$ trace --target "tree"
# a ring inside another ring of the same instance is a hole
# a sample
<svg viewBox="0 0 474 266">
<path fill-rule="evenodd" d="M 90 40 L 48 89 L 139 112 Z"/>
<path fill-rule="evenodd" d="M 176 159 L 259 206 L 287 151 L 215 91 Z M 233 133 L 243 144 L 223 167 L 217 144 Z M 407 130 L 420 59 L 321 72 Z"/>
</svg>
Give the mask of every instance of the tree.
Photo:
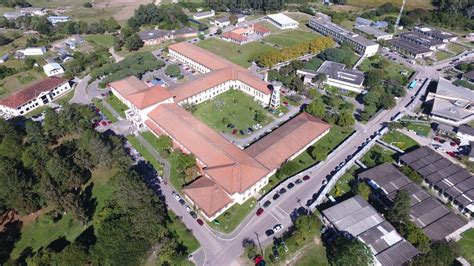
<svg viewBox="0 0 474 266">
<path fill-rule="evenodd" d="M 266 119 L 266 115 L 263 111 L 259 110 L 255 110 L 254 119 L 254 121 L 258 123 L 262 123 L 265 122 Z"/>
<path fill-rule="evenodd" d="M 168 65 L 165 70 L 165 74 L 170 77 L 177 77 L 181 75 L 181 71 L 178 65 L 174 64 L 170 64 L 172 65 Z"/>
<path fill-rule="evenodd" d="M 358 265 L 371 265 L 373 262 L 373 258 L 371 250 L 362 242 L 355 238 L 347 238 L 341 235 L 338 235 L 326 246 L 327 256 L 330 264 L 335 266 Z"/>
<path fill-rule="evenodd" d="M 360 195 L 364 200 L 368 201 L 369 197 L 371 193 L 371 188 L 364 182 L 358 182 L 352 186 L 352 192 L 356 195 Z"/>
<path fill-rule="evenodd" d="M 113 32 L 119 30 L 121 27 L 116 20 L 112 17 L 110 17 L 106 22 L 106 28 L 107 32 Z"/>
<path fill-rule="evenodd" d="M 222 33 L 222 29 L 218 28 L 220 29 L 217 29 L 216 33 L 217 35 L 221 35 Z"/>
<path fill-rule="evenodd" d="M 229 20 L 232 25 L 236 25 L 238 23 L 238 19 L 236 15 L 235 14 L 231 14 L 229 17 Z"/>
<path fill-rule="evenodd" d="M 134 33 L 125 40 L 125 47 L 130 51 L 135 51 L 141 48 L 144 44 L 137 33 Z"/>
<path fill-rule="evenodd" d="M 326 112 L 324 105 L 321 101 L 320 99 L 314 99 L 310 104 L 305 107 L 305 111 L 314 116 L 316 117 L 323 118 Z"/>
<path fill-rule="evenodd" d="M 406 223 L 409 221 L 410 207 L 410 198 L 409 193 L 405 190 L 403 189 L 398 192 L 394 200 L 393 205 L 391 208 L 389 208 L 386 214 L 386 217 L 390 222 L 395 223 Z"/>
<path fill-rule="evenodd" d="M 304 84 L 301 78 L 297 76 L 295 76 L 292 80 L 290 85 L 290 89 L 296 91 L 300 92 L 303 91 L 304 87 Z"/>
<path fill-rule="evenodd" d="M 336 124 L 343 127 L 348 126 L 354 125 L 355 123 L 355 119 L 351 112 L 345 111 L 344 111 L 339 114 Z"/>
<path fill-rule="evenodd" d="M 257 249 L 254 241 L 250 238 L 244 238 L 242 242 L 242 246 L 244 247 L 245 253 L 249 259 L 253 260 L 257 254 Z"/>
<path fill-rule="evenodd" d="M 310 154 L 313 159 L 318 161 L 322 161 L 326 160 L 328 154 L 328 150 L 324 147 L 320 145 L 315 145 L 317 146 L 311 146 L 308 150 Z"/>
<path fill-rule="evenodd" d="M 414 246 L 422 253 L 426 253 L 429 252 L 430 248 L 430 240 L 425 234 L 422 229 L 418 228 L 414 223 L 410 221 L 407 221 L 403 223 L 393 223 L 394 225 L 403 237 Z"/>
<path fill-rule="evenodd" d="M 296 162 L 292 161 L 288 161 L 282 165 L 278 170 L 275 175 L 279 178 L 293 174 L 298 169 L 298 165 Z"/>
<path fill-rule="evenodd" d="M 460 248 L 458 243 L 453 241 L 441 241 L 431 244 L 431 250 L 427 253 L 421 256 L 419 256 L 413 261 L 413 265 L 418 266 L 426 266 L 437 265 L 446 266 L 453 265 L 455 260 L 460 254 Z"/>
<path fill-rule="evenodd" d="M 83 4 L 83 7 L 86 8 L 92 8 L 93 7 L 91 3 L 89 2 L 87 2 Z"/>
</svg>

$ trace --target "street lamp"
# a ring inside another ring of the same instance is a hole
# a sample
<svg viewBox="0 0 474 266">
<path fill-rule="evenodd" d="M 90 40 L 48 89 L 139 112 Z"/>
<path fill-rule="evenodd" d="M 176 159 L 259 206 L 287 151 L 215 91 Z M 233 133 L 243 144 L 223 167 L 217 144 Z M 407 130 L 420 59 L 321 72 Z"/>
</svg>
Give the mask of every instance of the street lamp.
<svg viewBox="0 0 474 266">
<path fill-rule="evenodd" d="M 260 251 L 262 255 L 262 258 L 264 256 L 264 252 L 261 245 L 259 238 L 259 236 L 257 232 L 254 232 L 257 238 L 258 246 L 259 244 Z"/>
</svg>

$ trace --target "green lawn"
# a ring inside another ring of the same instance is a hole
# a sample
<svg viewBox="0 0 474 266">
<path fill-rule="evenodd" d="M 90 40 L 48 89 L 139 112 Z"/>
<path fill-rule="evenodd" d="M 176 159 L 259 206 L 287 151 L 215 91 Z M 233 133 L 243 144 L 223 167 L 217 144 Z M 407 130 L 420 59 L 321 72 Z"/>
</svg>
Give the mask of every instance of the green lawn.
<svg viewBox="0 0 474 266">
<path fill-rule="evenodd" d="M 12 93 L 20 90 L 25 88 L 34 83 L 45 78 L 46 77 L 43 72 L 39 72 L 34 70 L 30 70 L 28 71 L 19 73 L 1 80 L 0 81 L 0 99 L 8 96 Z"/>
<path fill-rule="evenodd" d="M 401 64 L 398 64 L 387 60 L 388 64 L 385 69 L 389 79 L 392 79 L 404 84 L 408 81 L 408 77 L 410 77 L 414 70 Z M 359 66 L 359 70 L 366 72 L 370 70 L 375 69 L 379 62 L 383 57 L 377 55 L 365 59 Z M 402 75 L 401 72 L 407 72 L 407 75 Z"/>
<path fill-rule="evenodd" d="M 271 34 L 263 40 L 275 44 L 281 47 L 286 47 L 301 43 L 310 41 L 321 35 L 317 34 L 317 33 L 298 30 L 293 30 L 289 31 L 284 31 L 280 33 Z"/>
<path fill-rule="evenodd" d="M 107 48 L 112 47 L 114 43 L 114 39 L 112 35 L 102 34 L 93 34 L 89 35 L 86 35 L 84 39 L 92 44 L 94 44 L 99 45 Z"/>
<path fill-rule="evenodd" d="M 334 197 L 338 197 L 350 191 L 351 189 L 351 184 L 355 179 L 356 181 L 355 172 L 357 171 L 358 167 L 354 165 L 337 181 L 335 185 L 332 189 L 329 194 Z"/>
<path fill-rule="evenodd" d="M 106 98 L 107 103 L 122 117 L 123 118 L 125 118 L 125 111 L 129 109 L 126 105 L 121 102 L 115 95 L 111 95 Z"/>
<path fill-rule="evenodd" d="M 96 100 L 98 101 L 93 101 L 94 103 L 99 109 L 110 121 L 114 123 L 118 121 L 118 119 L 105 107 L 101 101 L 102 100 Z"/>
<path fill-rule="evenodd" d="M 177 192 L 181 193 L 182 189 L 185 184 L 185 183 L 183 179 L 180 175 L 177 169 L 178 163 L 179 165 L 177 153 L 174 152 L 173 151 L 167 159 L 170 165 L 170 182 Z"/>
<path fill-rule="evenodd" d="M 436 52 L 435 57 L 437 61 L 441 61 L 449 58 L 453 56 L 452 54 L 451 54 L 440 50 Z"/>
<path fill-rule="evenodd" d="M 416 132 L 416 134 L 427 137 L 430 133 L 431 131 L 431 127 L 429 124 L 413 123 L 409 123 L 409 124 L 407 127 L 408 130 L 412 130 Z"/>
<path fill-rule="evenodd" d="M 219 216 L 212 222 L 207 222 L 210 226 L 222 232 L 227 233 L 231 233 L 242 221 L 250 212 L 254 208 L 256 203 L 256 199 L 252 197 L 245 202 L 241 205 L 237 204 L 234 205 L 225 212 Z"/>
<path fill-rule="evenodd" d="M 168 215 L 170 216 L 172 223 L 168 225 L 168 229 L 176 234 L 182 242 L 184 246 L 186 246 L 188 250 L 187 250 L 189 254 L 193 252 L 199 248 L 200 246 L 199 242 L 196 239 L 191 232 L 189 232 L 185 225 L 184 225 L 172 211 L 168 211 Z"/>
<path fill-rule="evenodd" d="M 407 150 L 411 148 L 418 147 L 419 145 L 416 141 L 398 131 L 394 130 L 383 136 L 382 140 L 387 143 L 395 146 L 401 149 L 402 150 Z"/>
<path fill-rule="evenodd" d="M 471 264 L 474 264 L 474 228 L 471 228 L 462 234 L 462 239 L 458 242 L 460 246 L 462 256 L 468 260 Z"/>
<path fill-rule="evenodd" d="M 250 66 L 252 61 L 254 61 L 262 54 L 270 50 L 276 49 L 266 44 L 262 44 L 259 42 L 253 42 L 243 45 L 238 45 L 218 39 L 214 38 L 210 38 L 208 39 L 197 43 L 198 47 L 199 46 L 231 61 L 246 68 Z"/>
<path fill-rule="evenodd" d="M 121 9 L 121 7 L 117 7 L 109 6 L 105 8 L 91 8 L 77 7 L 70 11 L 65 12 L 64 15 L 69 16 L 77 20 L 88 22 L 95 22 L 100 20 L 101 19 L 107 19 L 111 17 Z"/>
<path fill-rule="evenodd" d="M 160 172 L 162 170 L 162 166 L 149 151 L 150 150 L 146 149 L 136 137 L 132 135 L 130 135 L 126 137 L 128 140 L 137 151 L 142 155 L 144 159 L 148 161 L 156 170 Z"/>
<path fill-rule="evenodd" d="M 71 90 L 71 91 L 63 95 L 59 98 L 56 100 L 55 101 L 57 104 L 62 105 L 66 104 L 67 103 L 71 100 L 74 95 L 74 90 Z"/>
<path fill-rule="evenodd" d="M 225 132 L 230 133 L 235 129 L 241 129 L 245 130 L 253 125 L 258 123 L 254 120 L 254 116 L 257 110 L 267 115 L 265 121 L 260 123 L 262 125 L 268 124 L 269 122 L 273 121 L 273 117 L 264 108 L 243 92 L 236 90 L 230 90 L 219 95 L 212 99 L 202 103 L 196 106 L 196 110 L 193 114 L 212 128 L 220 132 Z M 231 123 L 235 125 L 234 129 L 227 128 L 228 123 Z M 237 132 L 236 136 L 241 136 L 241 134 Z"/>
<path fill-rule="evenodd" d="M 375 145 L 364 155 L 362 159 L 362 163 L 366 165 L 369 168 L 388 162 L 390 163 L 395 161 L 393 157 L 397 153 L 393 151 L 388 149 L 384 149 L 384 148 L 378 145 Z"/>
<path fill-rule="evenodd" d="M 454 43 L 449 43 L 448 46 L 448 50 L 449 50 L 457 54 L 459 54 L 467 50 L 468 50 L 468 48 L 464 46 Z"/>
<path fill-rule="evenodd" d="M 309 150 L 316 146 L 321 146 L 330 153 L 334 149 L 344 140 L 351 135 L 354 130 L 351 128 L 345 127 L 333 126 L 330 130 L 330 132 L 322 138 L 316 143 L 308 149 Z M 305 151 L 293 160 L 295 162 L 298 164 L 298 168 L 294 172 L 289 175 L 283 175 L 279 178 L 275 175 L 271 176 L 268 184 L 262 189 L 262 193 L 265 193 L 269 191 L 282 180 L 299 172 L 317 163 L 317 160 L 312 157 L 311 156 L 308 151 Z"/>
</svg>

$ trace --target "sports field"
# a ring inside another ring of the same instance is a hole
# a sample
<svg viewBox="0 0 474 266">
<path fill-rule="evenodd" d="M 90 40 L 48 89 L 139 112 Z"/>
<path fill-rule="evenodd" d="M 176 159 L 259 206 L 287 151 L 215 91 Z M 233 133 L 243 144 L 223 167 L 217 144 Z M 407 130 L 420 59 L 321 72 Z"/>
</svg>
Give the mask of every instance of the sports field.
<svg viewBox="0 0 474 266">
<path fill-rule="evenodd" d="M 286 47 L 301 43 L 310 41 L 321 35 L 314 32 L 310 32 L 299 30 L 293 30 L 289 31 L 285 31 L 278 33 L 272 34 L 266 37 L 264 40 L 273 44 L 275 44 L 282 47 Z"/>
</svg>

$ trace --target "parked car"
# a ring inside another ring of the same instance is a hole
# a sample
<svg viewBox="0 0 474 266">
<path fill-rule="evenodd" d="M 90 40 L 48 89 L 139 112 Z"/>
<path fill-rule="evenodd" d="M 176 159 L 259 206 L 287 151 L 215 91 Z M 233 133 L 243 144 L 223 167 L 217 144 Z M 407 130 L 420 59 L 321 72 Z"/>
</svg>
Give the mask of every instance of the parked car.
<svg viewBox="0 0 474 266">
<path fill-rule="evenodd" d="M 184 208 L 185 208 L 187 212 L 191 212 L 193 210 L 186 204 L 185 203 Z"/>
<path fill-rule="evenodd" d="M 239 130 L 239 132 L 242 136 L 243 135 L 246 133 L 242 130 Z"/>
<path fill-rule="evenodd" d="M 279 224 L 278 224 L 274 226 L 273 229 L 275 232 L 278 232 L 282 230 L 283 229 L 283 225 Z"/>
<path fill-rule="evenodd" d="M 195 220 L 197 218 L 197 214 L 193 211 L 191 211 L 190 214 Z"/>
<path fill-rule="evenodd" d="M 199 218 L 196 220 L 199 225 L 203 226 L 204 224 L 204 222 L 200 219 Z"/>
<path fill-rule="evenodd" d="M 295 184 L 301 184 L 303 181 L 301 179 L 297 179 L 295 182 Z"/>
<path fill-rule="evenodd" d="M 261 216 L 263 214 L 264 210 L 263 208 L 259 208 L 256 213 L 257 216 Z"/>
<path fill-rule="evenodd" d="M 309 175 L 305 175 L 303 178 L 304 181 L 306 181 L 310 179 L 310 176 Z"/>
<path fill-rule="evenodd" d="M 238 131 L 238 129 L 233 129 L 232 134 L 233 135 L 235 135 Z"/>
<path fill-rule="evenodd" d="M 292 184 L 291 181 L 287 186 L 288 189 L 291 189 L 295 186 L 293 182 Z"/>
<path fill-rule="evenodd" d="M 283 194 L 286 193 L 286 189 L 285 188 L 281 188 L 279 191 L 279 194 Z"/>
<path fill-rule="evenodd" d="M 180 204 L 184 206 L 186 203 L 183 199 L 180 199 L 178 200 Z"/>
<path fill-rule="evenodd" d="M 269 229 L 265 231 L 265 234 L 268 236 L 270 236 L 274 234 L 274 231 L 271 229 Z"/>
<path fill-rule="evenodd" d="M 280 196 L 277 192 L 272 198 L 273 200 L 277 200 Z"/>
<path fill-rule="evenodd" d="M 264 202 L 263 207 L 266 208 L 271 204 L 271 201 L 268 200 Z"/>
</svg>

